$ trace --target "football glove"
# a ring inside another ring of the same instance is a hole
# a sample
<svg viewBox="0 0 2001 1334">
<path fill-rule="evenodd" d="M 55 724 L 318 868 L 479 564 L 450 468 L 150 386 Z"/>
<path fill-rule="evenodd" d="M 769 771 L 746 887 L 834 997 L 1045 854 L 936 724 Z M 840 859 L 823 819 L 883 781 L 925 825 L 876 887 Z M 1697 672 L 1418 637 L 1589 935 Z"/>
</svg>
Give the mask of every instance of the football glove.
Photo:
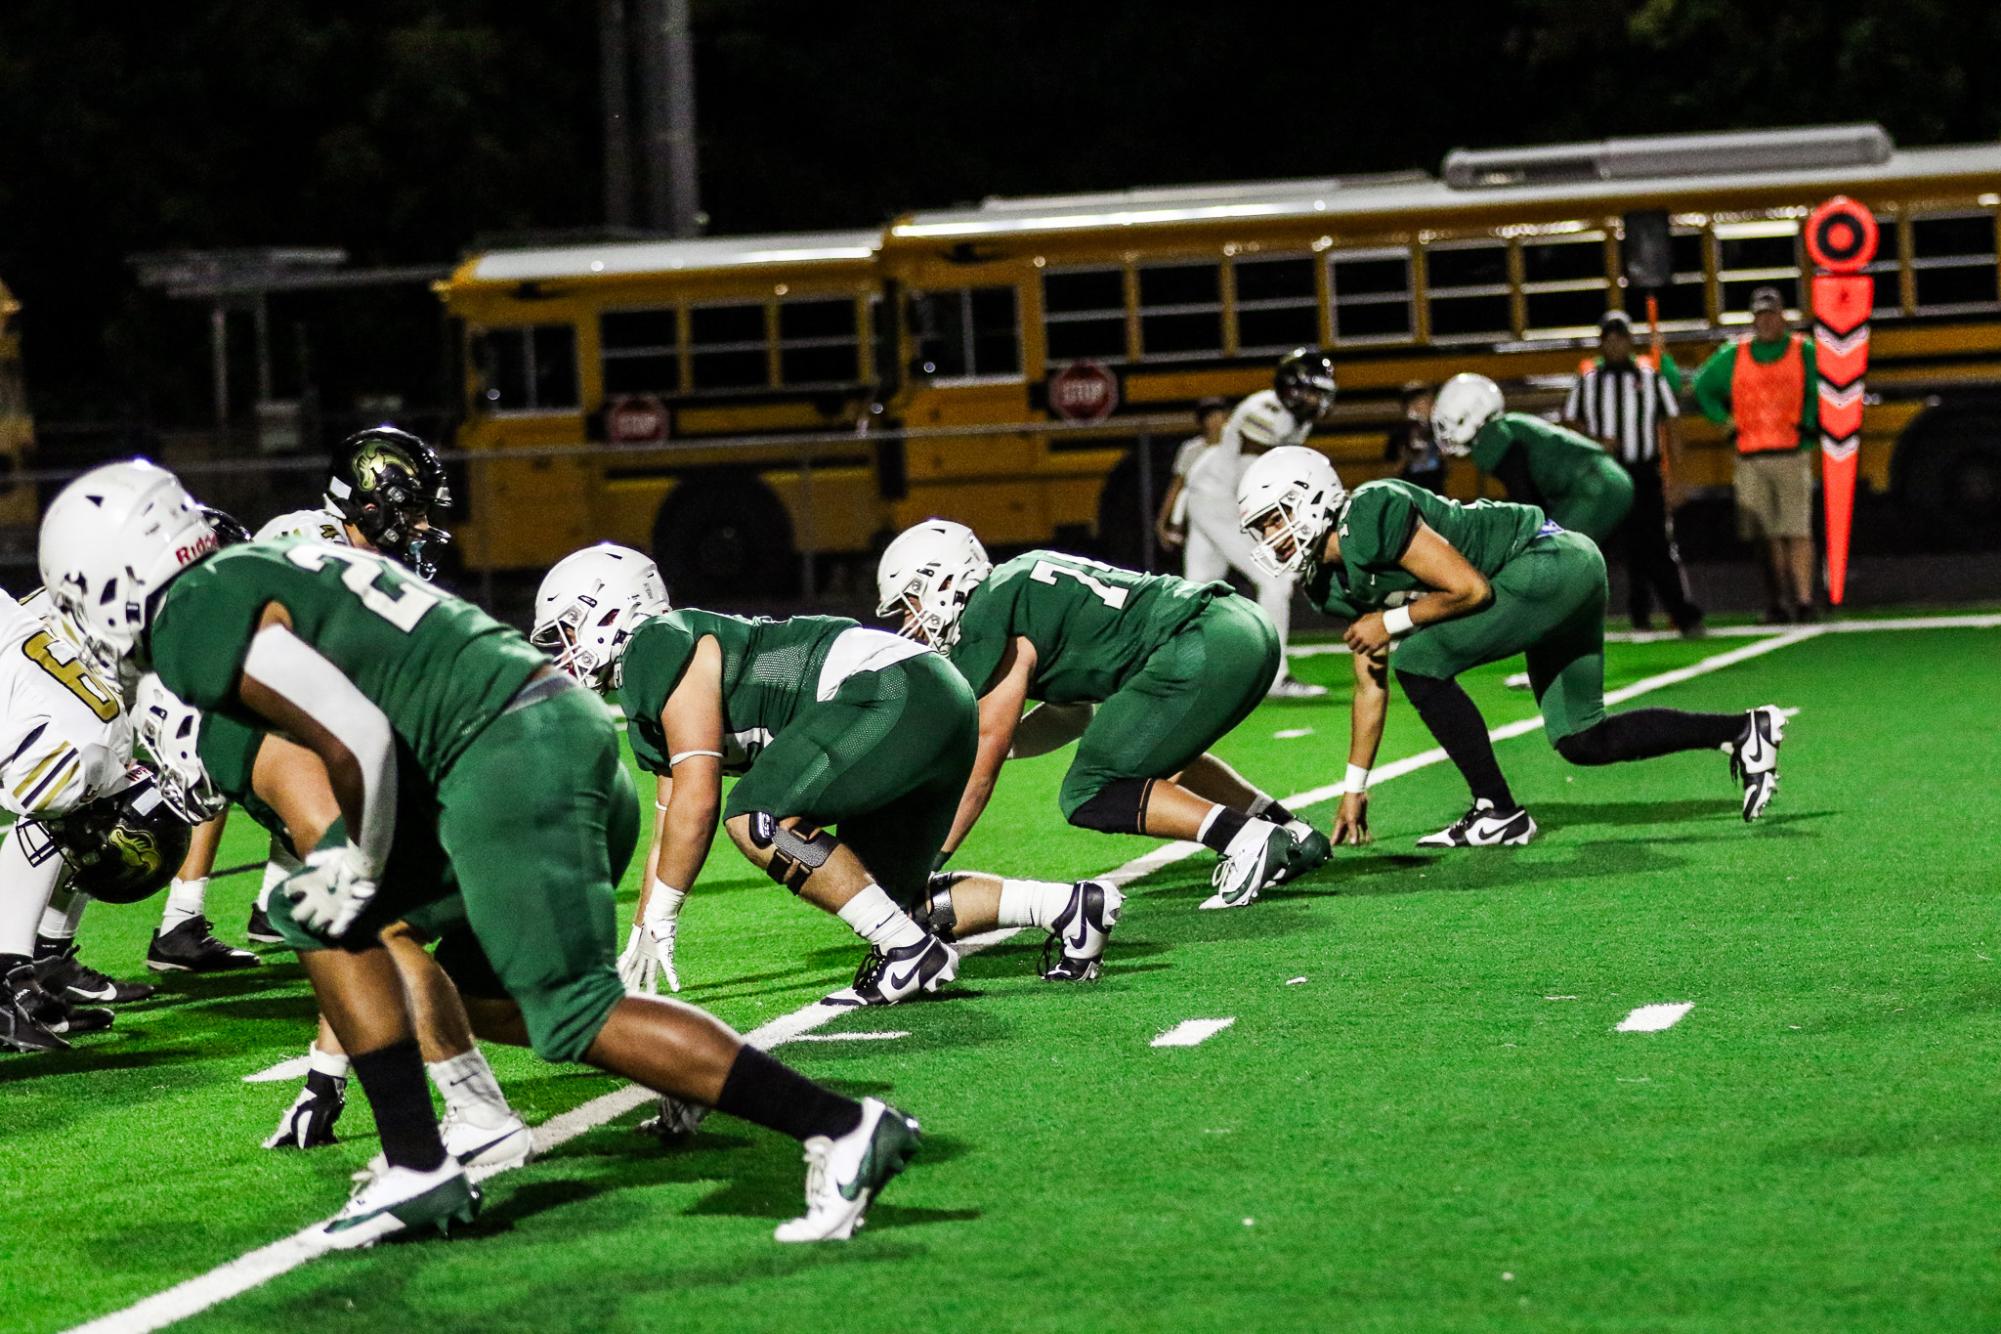
<svg viewBox="0 0 2001 1334">
<path fill-rule="evenodd" d="M 344 1109 L 346 1079 L 314 1070 L 308 1073 L 305 1083 L 295 1100 L 282 1116 L 275 1132 L 262 1143 L 266 1149 L 305 1149 L 338 1143 L 333 1127 Z"/>
<path fill-rule="evenodd" d="M 671 992 L 679 992 L 680 984 L 673 959 L 679 912 L 687 894 L 656 880 L 640 920 L 634 924 L 628 943 L 619 961 L 620 975 L 628 995 L 658 995 L 658 976 L 664 972 Z"/>
<path fill-rule="evenodd" d="M 325 939 L 337 939 L 348 931 L 377 894 L 376 871 L 358 847 L 348 843 L 315 850 L 307 856 L 305 867 L 282 882 L 280 888 L 293 905 L 292 917 L 301 925 Z"/>
</svg>

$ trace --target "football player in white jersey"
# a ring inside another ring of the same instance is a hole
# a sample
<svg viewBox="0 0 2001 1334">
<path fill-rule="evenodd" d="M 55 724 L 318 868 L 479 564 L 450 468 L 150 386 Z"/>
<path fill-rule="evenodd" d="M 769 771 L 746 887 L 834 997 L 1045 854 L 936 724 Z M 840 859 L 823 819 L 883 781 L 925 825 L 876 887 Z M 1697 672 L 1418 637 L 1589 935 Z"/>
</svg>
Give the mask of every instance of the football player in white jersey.
<svg viewBox="0 0 2001 1334">
<path fill-rule="evenodd" d="M 123 987 L 75 960 L 74 924 L 89 896 L 130 902 L 159 889 L 187 846 L 187 824 L 165 809 L 150 772 L 132 764 L 133 734 L 114 687 L 90 669 L 72 642 L 27 607 L 0 596 L 0 806 L 17 818 L 0 845 L 0 1051 L 56 1050 L 68 1046 L 65 1035 L 109 1026 L 110 1010 L 71 1009 L 72 1000 L 141 1000 L 151 989 Z"/>
<path fill-rule="evenodd" d="M 1180 481 L 1188 526 L 1184 574 L 1196 583 L 1224 579 L 1233 568 L 1253 583 L 1260 606 L 1278 630 L 1281 647 L 1280 670 L 1269 692 L 1277 698 L 1312 698 L 1326 695 L 1326 688 L 1293 679 L 1283 650 L 1288 638 L 1293 578 L 1273 575 L 1254 561 L 1252 545 L 1238 524 L 1236 489 L 1252 458 L 1268 449 L 1301 444 L 1332 409 L 1336 386 L 1331 360 L 1319 350 L 1301 347 L 1281 358 L 1274 372 L 1274 389 L 1255 392 L 1239 402 L 1223 427 L 1220 441 L 1193 455 Z"/>
</svg>

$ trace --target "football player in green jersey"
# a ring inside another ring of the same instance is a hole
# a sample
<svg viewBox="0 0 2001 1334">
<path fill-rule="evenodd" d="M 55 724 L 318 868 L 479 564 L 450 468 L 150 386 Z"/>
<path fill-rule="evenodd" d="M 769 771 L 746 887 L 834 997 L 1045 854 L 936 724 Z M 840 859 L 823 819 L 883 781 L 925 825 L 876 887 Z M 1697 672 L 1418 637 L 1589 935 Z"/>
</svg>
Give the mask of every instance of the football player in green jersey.
<svg viewBox="0 0 2001 1334">
<path fill-rule="evenodd" d="M 898 618 L 903 633 L 946 653 L 979 695 L 979 753 L 943 851 L 956 851 L 982 813 L 1030 700 L 1058 706 L 1096 703 L 1058 797 L 1065 819 L 1081 828 L 1203 842 L 1221 856 L 1206 907 L 1239 907 L 1253 902 L 1265 885 L 1309 871 L 1328 857 L 1328 841 L 1205 751 L 1260 704 L 1278 669 L 1278 636 L 1262 610 L 1221 583 L 1196 584 L 1171 576 L 1142 574 L 1059 552 L 1033 550 L 996 568 L 972 530 L 954 522 L 931 519 L 900 534 L 885 551 L 878 569 L 879 614 Z"/>
<path fill-rule="evenodd" d="M 297 849 L 313 849 L 341 814 L 323 764 L 309 749 L 221 716 L 206 717 L 176 697 L 150 672 L 140 679 L 133 714 L 138 739 L 157 763 L 162 792 L 180 808 L 212 817 L 233 800 L 272 835 L 274 859 L 295 871 L 302 866 Z M 441 914 L 423 909 L 380 933 L 408 999 L 425 1068 L 446 1103 L 440 1132 L 447 1151 L 468 1168 L 524 1163 L 532 1153 L 530 1130 L 509 1104 L 474 1037 L 474 1028 L 452 973 L 503 1004 L 506 996 L 492 981 L 490 969 L 445 966 L 477 955 L 461 920 L 449 939 L 434 922 Z M 333 1128 L 344 1107 L 349 1062 L 331 1025 L 323 1016 L 308 1058 L 306 1082 L 263 1147 L 274 1149 L 309 1148 L 336 1142 Z M 448 881 L 452 868 L 434 841 L 419 837 L 400 837 L 396 854 L 415 863 L 397 867 L 394 875 Z M 420 829 L 436 818 L 426 789 L 414 783 L 400 789 L 399 825 Z M 323 965 L 324 948 L 294 928 L 288 937 L 310 977 Z M 290 925 L 282 898 L 273 921 L 280 930 Z M 440 959 L 433 959 L 424 944 L 438 938 Z"/>
<path fill-rule="evenodd" d="M 1412 704 L 1472 789 L 1473 807 L 1450 827 L 1419 840 L 1420 846 L 1486 846 L 1526 843 L 1538 832 L 1534 821 L 1515 800 L 1496 763 L 1484 719 L 1454 678 L 1467 669 L 1524 651 L 1547 737 L 1564 758 L 1579 765 L 1600 765 L 1698 749 L 1727 749 L 1743 788 L 1743 818 L 1756 819 L 1773 795 L 1785 715 L 1773 705 L 1725 715 L 1654 708 L 1605 712 L 1602 638 L 1607 579 L 1602 555 L 1590 540 L 1553 524 L 1535 507 L 1486 500 L 1464 506 L 1397 479 L 1372 481 L 1347 494 L 1327 458 L 1309 448 L 1276 449 L 1252 465 L 1240 488 L 1240 519 L 1271 568 L 1298 573 L 1309 598 L 1330 613 L 1347 617 L 1356 678 L 1347 782 L 1334 827 L 1335 842 L 1367 840 L 1367 781 L 1382 733 L 1390 663 Z"/>
<path fill-rule="evenodd" d="M 1471 457 L 1482 470 L 1502 481 L 1510 501 L 1540 507 L 1550 520 L 1603 546 L 1614 535 L 1633 502 L 1633 483 L 1627 471 L 1594 440 L 1530 414 L 1506 411 L 1501 389 L 1488 377 L 1470 373 L 1455 375 L 1440 388 L 1435 399 L 1432 419 L 1434 439 L 1447 454 Z"/>
<path fill-rule="evenodd" d="M 645 894 L 622 966 L 628 987 L 651 992 L 661 970 L 678 990 L 673 954 L 680 906 L 707 856 L 719 817 L 742 853 L 780 884 L 848 924 L 871 947 L 853 985 L 835 1003 L 889 1004 L 952 980 L 959 962 L 950 940 L 999 926 L 1042 926 L 1061 955 L 1043 974 L 1049 980 L 1093 980 L 1123 898 L 1114 886 L 1097 880 L 1065 884 L 968 874 L 930 879 L 971 769 L 977 735 L 976 703 L 962 676 L 922 645 L 839 618 L 746 619 L 689 609 L 674 611 L 653 561 L 631 548 L 603 544 L 571 554 L 552 568 L 540 587 L 532 640 L 555 654 L 558 666 L 595 691 L 618 691 L 635 756 L 659 781 L 655 838 Z M 720 784 L 724 773 L 741 774 L 724 805 Z"/>
<path fill-rule="evenodd" d="M 775 1232 L 781 1242 L 849 1237 L 874 1194 L 916 1150 L 916 1122 L 873 1097 L 858 1103 L 797 1075 L 700 1010 L 663 998 L 626 996 L 616 968 L 614 890 L 636 838 L 635 800 L 610 714 L 516 633 L 379 555 L 297 538 L 215 550 L 215 536 L 175 477 L 140 460 L 94 468 L 60 493 L 44 518 L 38 557 L 53 600 L 91 656 L 125 680 L 150 666 L 168 689 L 201 711 L 298 741 L 324 764 L 342 815 L 282 888 L 293 923 L 344 949 L 326 952 L 339 967 L 319 995 L 374 1109 L 386 1159 L 323 1230 L 327 1245 L 363 1244 L 399 1227 L 444 1226 L 473 1215 L 478 1195 L 439 1137 L 404 994 L 370 923 L 392 920 L 449 892 L 438 883 L 389 878 L 403 784 L 428 788 L 439 812 L 433 827 L 403 833 L 436 840 L 451 863 L 467 922 L 500 983 L 519 1006 L 530 1043 L 546 1060 L 583 1062 L 805 1141 L 808 1211 Z"/>
</svg>

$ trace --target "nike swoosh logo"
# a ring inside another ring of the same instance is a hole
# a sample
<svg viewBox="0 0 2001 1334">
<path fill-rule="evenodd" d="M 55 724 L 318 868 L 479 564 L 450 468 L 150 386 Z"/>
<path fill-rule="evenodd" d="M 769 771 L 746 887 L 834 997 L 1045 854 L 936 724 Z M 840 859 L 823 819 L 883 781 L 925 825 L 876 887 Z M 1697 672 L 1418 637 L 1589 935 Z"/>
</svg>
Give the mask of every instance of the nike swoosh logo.
<svg viewBox="0 0 2001 1334">
<path fill-rule="evenodd" d="M 509 1139 L 518 1133 L 518 1129 L 511 1128 L 492 1139 L 473 1148 L 459 1152 L 455 1155 L 462 1164 L 469 1162 L 473 1159 Z"/>
<path fill-rule="evenodd" d="M 99 988 L 89 989 L 72 983 L 66 988 L 71 995 L 84 999 L 109 1001 L 116 997 L 116 989 L 114 985 L 108 983 Z"/>
<path fill-rule="evenodd" d="M 1074 938 L 1067 939 L 1066 943 L 1080 950 L 1086 946 L 1090 932 L 1087 909 L 1088 905 L 1087 891 L 1080 889 L 1076 926 L 1077 933 Z"/>
<path fill-rule="evenodd" d="M 892 990 L 902 990 L 916 980 L 921 972 L 921 960 L 913 964 L 907 972 L 900 977 L 890 974 L 887 979 L 889 986 Z"/>
</svg>

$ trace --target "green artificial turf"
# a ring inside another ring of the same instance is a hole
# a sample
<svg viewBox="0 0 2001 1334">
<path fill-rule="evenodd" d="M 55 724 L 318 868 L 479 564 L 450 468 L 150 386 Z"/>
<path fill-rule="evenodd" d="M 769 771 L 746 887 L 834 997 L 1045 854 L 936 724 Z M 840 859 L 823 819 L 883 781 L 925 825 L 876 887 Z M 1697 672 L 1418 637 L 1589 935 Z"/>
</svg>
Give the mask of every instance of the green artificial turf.
<svg viewBox="0 0 2001 1334">
<path fill-rule="evenodd" d="M 896 1041 L 791 1044 L 785 1059 L 849 1091 L 888 1095 L 925 1121 L 926 1148 L 847 1246 L 779 1247 L 769 1229 L 798 1210 L 801 1167 L 791 1142 L 720 1118 L 683 1150 L 663 1151 L 630 1130 L 639 1112 L 489 1183 L 482 1224 L 463 1237 L 321 1259 L 194 1319 L 189 1329 L 347 1328 L 1692 1330 L 1975 1329 L 2001 1324 L 1992 1185 L 2001 1175 L 1992 1067 L 2001 1021 L 1995 673 L 2001 630 L 1944 630 L 1815 637 L 1636 701 L 1711 710 L 1794 704 L 1779 795 L 1765 821 L 1746 828 L 1721 754 L 1586 771 L 1564 765 L 1536 734 L 1502 742 L 1496 753 L 1545 833 L 1528 849 L 1419 855 L 1411 841 L 1459 813 L 1465 792 L 1447 765 L 1390 781 L 1373 801 L 1377 843 L 1242 912 L 1198 912 L 1212 858 L 1203 853 L 1139 884 L 1096 986 L 1056 987 L 1035 980 L 1036 931 L 973 957 L 940 1000 L 844 1016 L 821 1032 L 904 1030 Z M 296 967 L 274 952 L 254 975 L 179 980 L 61 1058 L 0 1057 L 0 1329 L 56 1329 L 118 1309 L 325 1216 L 376 1145 L 357 1095 L 337 1149 L 278 1155 L 257 1148 L 294 1089 L 240 1077 L 304 1050 L 313 1010 Z M 774 889 L 722 847 L 687 910 L 679 959 L 687 998 L 748 1029 L 842 985 L 860 953 L 844 928 Z M 1109 869 L 1156 845 L 1066 829 L 1053 809 L 1061 756 L 1014 765 L 959 865 L 1063 879 Z M 1337 780 L 1345 756 L 1347 659 L 1303 658 L 1299 674 L 1337 686 L 1327 702 L 1263 707 L 1219 750 L 1269 790 L 1289 794 Z M 493 1061 L 517 1107 L 536 1122 L 618 1085 L 498 1049 Z M 95 907 L 84 923 L 87 960 L 135 976 L 155 911 Z M 1743 643 L 1615 645 L 1614 688 Z M 1534 714 L 1495 667 L 1467 679 L 1493 726 Z M 1674 1000 L 1695 1008 L 1665 1033 L 1614 1033 L 1634 1006 Z M 1155 1049 L 1149 1040 L 1187 1018 L 1236 1020 L 1197 1048 Z M 222 935 L 238 939 L 254 874 L 211 892 Z M 1426 751 L 1432 742 L 1399 701 L 1383 757 Z M 258 855 L 247 821 L 230 830 L 225 864 Z"/>
</svg>

